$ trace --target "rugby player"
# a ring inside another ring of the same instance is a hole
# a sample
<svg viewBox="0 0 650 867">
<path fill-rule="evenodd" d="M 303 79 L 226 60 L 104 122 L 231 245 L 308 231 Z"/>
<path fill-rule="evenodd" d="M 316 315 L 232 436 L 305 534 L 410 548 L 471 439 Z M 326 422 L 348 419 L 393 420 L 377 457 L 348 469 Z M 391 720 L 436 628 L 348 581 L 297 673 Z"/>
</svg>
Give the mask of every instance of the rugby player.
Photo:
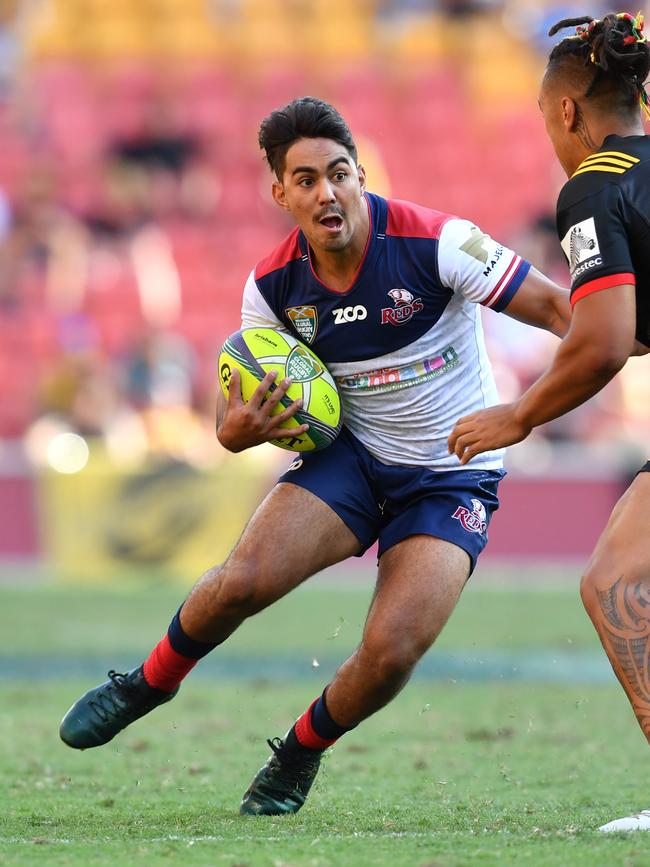
<svg viewBox="0 0 650 867">
<path fill-rule="evenodd" d="M 447 620 L 486 542 L 489 519 L 498 505 L 497 488 L 503 475 L 501 450 L 491 450 L 463 469 L 447 451 L 447 438 L 457 415 L 498 402 L 483 339 L 479 304 L 564 336 L 571 316 L 567 294 L 515 254 L 467 221 L 404 201 L 388 201 L 366 191 L 366 178 L 351 133 L 341 115 L 329 104 L 307 96 L 271 113 L 262 123 L 258 139 L 274 175 L 273 200 L 297 222 L 294 232 L 254 268 L 244 288 L 242 326 L 284 328 L 311 346 L 336 378 L 344 406 L 345 425 L 338 439 L 324 451 L 299 455 L 256 511 L 227 561 L 203 574 L 173 619 L 165 636 L 142 665 L 125 674 L 110 672 L 108 681 L 84 695 L 63 718 L 60 734 L 69 746 L 82 749 L 106 743 L 131 722 L 172 697 L 191 668 L 245 620 L 285 595 L 313 574 L 379 543 L 377 585 L 359 646 L 283 738 L 268 741 L 273 752 L 244 795 L 240 809 L 243 814 L 293 814 L 303 805 L 325 749 L 396 696 Z M 295 404 L 274 417 L 271 412 L 288 387 L 287 379 L 264 401 L 276 373 L 268 374 L 248 404 L 242 402 L 238 374 L 233 371 L 228 400 L 218 398 L 218 439 L 234 453 L 277 437 L 301 434 L 303 425 L 281 432 L 277 426 L 296 412 Z"/>
<path fill-rule="evenodd" d="M 650 114 L 644 83 L 650 70 L 650 52 L 643 31 L 643 16 L 612 12 L 599 21 L 588 16 L 560 21 L 549 33 L 577 24 L 576 32 L 553 47 L 538 97 L 549 137 L 569 180 L 560 193 L 557 209 L 557 231 L 571 270 L 572 324 L 549 369 L 515 402 L 460 417 L 449 439 L 450 452 L 459 456 L 461 465 L 473 465 L 479 455 L 523 440 L 534 427 L 561 416 L 599 392 L 624 365 L 630 356 L 650 352 L 650 136 L 645 135 L 641 113 Z M 648 460 L 617 504 L 581 578 L 582 600 L 646 738 L 650 741 L 650 545 L 650 464 Z M 600 830 L 650 830 L 650 810 L 604 824 Z"/>
</svg>

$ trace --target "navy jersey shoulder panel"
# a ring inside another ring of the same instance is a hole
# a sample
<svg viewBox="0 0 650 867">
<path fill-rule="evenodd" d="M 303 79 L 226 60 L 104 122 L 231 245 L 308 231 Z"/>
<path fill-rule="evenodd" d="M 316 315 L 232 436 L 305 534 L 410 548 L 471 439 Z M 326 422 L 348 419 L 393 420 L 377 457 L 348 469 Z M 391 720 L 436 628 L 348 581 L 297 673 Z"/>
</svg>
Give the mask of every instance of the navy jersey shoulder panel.
<svg viewBox="0 0 650 867">
<path fill-rule="evenodd" d="M 299 243 L 300 230 L 296 227 L 270 254 L 255 265 L 255 279 L 258 280 L 273 272 L 283 268 L 292 261 L 298 258 L 302 255 Z"/>
<path fill-rule="evenodd" d="M 271 253 L 257 264 L 254 271 L 254 275 L 257 287 L 267 303 L 279 320 L 282 320 L 283 301 L 291 291 L 291 287 L 295 282 L 297 274 L 304 270 L 305 258 L 301 249 L 300 240 L 302 233 L 296 227 Z"/>
<path fill-rule="evenodd" d="M 390 243 L 402 243 L 407 253 L 412 253 L 420 267 L 425 267 L 430 275 L 434 277 L 438 288 L 446 288 L 450 299 L 453 293 L 441 281 L 438 262 L 439 240 L 442 229 L 448 220 L 455 219 L 453 215 L 431 209 L 403 200 L 389 200 L 387 204 L 388 213 L 386 233 Z"/>
<path fill-rule="evenodd" d="M 256 283 L 262 295 L 279 320 L 300 339 L 309 344 L 325 363 L 346 363 L 379 357 L 404 348 L 428 332 L 444 312 L 453 294 L 449 288 L 441 285 L 438 275 L 437 262 L 439 230 L 444 222 L 443 215 L 405 203 L 394 203 L 368 192 L 367 197 L 371 214 L 371 233 L 365 258 L 355 281 L 348 291 L 339 294 L 325 286 L 313 272 L 309 259 L 307 241 L 297 230 L 256 269 Z"/>
<path fill-rule="evenodd" d="M 449 219 L 454 219 L 453 215 L 431 209 L 404 200 L 391 200 L 387 202 L 388 210 L 388 216 L 386 234 L 397 237 L 435 239 L 439 239 L 442 228 Z"/>
</svg>

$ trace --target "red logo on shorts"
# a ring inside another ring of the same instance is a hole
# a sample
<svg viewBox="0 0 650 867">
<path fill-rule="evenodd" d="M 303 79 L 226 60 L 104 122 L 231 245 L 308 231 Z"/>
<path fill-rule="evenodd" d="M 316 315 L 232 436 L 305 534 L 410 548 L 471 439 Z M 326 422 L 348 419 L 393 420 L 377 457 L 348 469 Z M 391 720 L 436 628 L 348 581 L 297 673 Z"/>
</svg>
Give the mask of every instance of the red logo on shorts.
<svg viewBox="0 0 650 867">
<path fill-rule="evenodd" d="M 465 507 L 459 506 L 452 516 L 455 519 L 459 520 L 466 531 L 475 533 L 484 534 L 487 528 L 486 511 L 484 506 L 479 500 L 472 498 L 471 501 L 472 507 L 471 511 Z"/>
</svg>

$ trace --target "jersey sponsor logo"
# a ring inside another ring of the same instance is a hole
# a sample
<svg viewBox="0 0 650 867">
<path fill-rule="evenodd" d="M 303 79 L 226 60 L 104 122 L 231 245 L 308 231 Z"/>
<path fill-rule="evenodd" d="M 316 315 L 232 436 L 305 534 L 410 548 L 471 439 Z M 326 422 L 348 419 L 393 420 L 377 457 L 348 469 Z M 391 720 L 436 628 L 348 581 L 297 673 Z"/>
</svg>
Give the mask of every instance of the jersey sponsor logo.
<svg viewBox="0 0 650 867">
<path fill-rule="evenodd" d="M 472 506 L 471 510 L 463 506 L 459 506 L 452 515 L 452 518 L 459 520 L 465 530 L 472 533 L 484 534 L 487 527 L 487 519 L 485 507 L 479 500 L 472 498 L 471 501 Z"/>
<path fill-rule="evenodd" d="M 484 277 L 488 277 L 492 272 L 499 262 L 503 255 L 504 251 L 504 247 L 498 244 L 491 255 L 490 261 L 486 263 L 486 267 L 484 268 L 482 273 Z"/>
<path fill-rule="evenodd" d="M 316 307 L 309 305 L 301 306 L 286 308 L 285 313 L 288 318 L 303 342 L 312 343 L 316 335 L 318 323 L 318 316 Z"/>
<path fill-rule="evenodd" d="M 458 249 L 470 256 L 485 266 L 482 273 L 484 277 L 488 277 L 492 272 L 503 256 L 504 250 L 503 246 L 496 244 L 491 237 L 485 234 L 477 226 L 472 226 L 470 230 L 470 235 Z"/>
<path fill-rule="evenodd" d="M 486 266 L 488 262 L 489 251 L 487 247 L 487 243 L 490 239 L 476 226 L 472 226 L 470 230 L 470 235 L 458 249 Z"/>
<path fill-rule="evenodd" d="M 591 259 L 579 266 L 572 272 L 572 279 L 574 281 L 591 268 L 601 266 L 603 262 L 602 258 L 599 256 L 594 259 Z"/>
<path fill-rule="evenodd" d="M 395 306 L 394 308 L 382 308 L 381 313 L 381 324 L 401 325 L 407 322 L 417 313 L 425 308 L 420 298 L 414 298 L 413 294 L 400 286 L 391 290 L 387 293 L 393 302 Z"/>
<path fill-rule="evenodd" d="M 460 359 L 453 346 L 448 346 L 437 356 L 400 367 L 378 369 L 378 370 L 336 377 L 337 385 L 344 390 L 362 390 L 367 393 L 372 393 L 402 390 L 425 382 L 438 377 L 460 364 Z"/>
<path fill-rule="evenodd" d="M 287 472 L 296 470 L 300 468 L 303 464 L 303 459 L 301 458 L 297 458 L 293 460 L 293 461 L 287 469 Z"/>
<path fill-rule="evenodd" d="M 591 217 L 572 226 L 565 235 L 561 242 L 562 248 L 567 258 L 572 277 L 575 277 L 576 270 L 582 263 L 599 256 L 600 250 L 594 218 Z"/>
<path fill-rule="evenodd" d="M 359 320 L 360 321 L 367 318 L 367 309 L 362 305 L 356 305 L 343 308 L 339 308 L 332 310 L 335 325 L 339 325 Z"/>
</svg>

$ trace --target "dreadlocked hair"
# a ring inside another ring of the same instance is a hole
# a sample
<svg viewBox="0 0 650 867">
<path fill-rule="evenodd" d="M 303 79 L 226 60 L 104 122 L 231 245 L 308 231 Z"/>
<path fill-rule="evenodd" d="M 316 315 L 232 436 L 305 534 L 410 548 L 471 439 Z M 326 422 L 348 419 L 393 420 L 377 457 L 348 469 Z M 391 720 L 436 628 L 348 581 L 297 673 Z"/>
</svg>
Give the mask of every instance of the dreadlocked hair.
<svg viewBox="0 0 650 867">
<path fill-rule="evenodd" d="M 619 107 L 632 108 L 640 100 L 646 114 L 650 113 L 644 83 L 650 71 L 650 50 L 643 32 L 643 15 L 639 12 L 636 16 L 626 13 L 611 13 L 598 20 L 587 16 L 565 19 L 556 23 L 549 31 L 549 37 L 566 28 L 576 27 L 575 35 L 566 37 L 553 48 L 549 56 L 547 69 L 550 73 L 570 59 L 581 61 L 586 75 L 590 77 L 584 96 L 612 96 Z"/>
</svg>

